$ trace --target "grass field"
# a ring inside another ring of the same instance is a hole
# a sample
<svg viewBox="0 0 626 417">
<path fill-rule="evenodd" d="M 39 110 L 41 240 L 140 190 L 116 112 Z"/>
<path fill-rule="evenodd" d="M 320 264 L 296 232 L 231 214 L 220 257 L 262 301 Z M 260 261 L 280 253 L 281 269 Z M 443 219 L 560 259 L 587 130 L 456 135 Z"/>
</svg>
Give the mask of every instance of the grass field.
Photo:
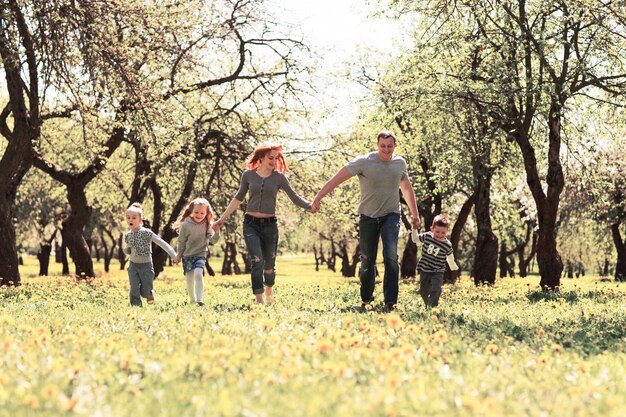
<svg viewBox="0 0 626 417">
<path fill-rule="evenodd" d="M 187 304 L 181 269 L 169 267 L 155 283 L 157 303 L 142 309 L 129 307 L 127 273 L 117 270 L 87 283 L 60 276 L 38 278 L 36 262 L 28 257 L 21 288 L 0 288 L 0 417 L 71 415 L 102 416 L 432 416 L 626 416 L 626 286 L 593 278 L 564 280 L 560 294 L 539 293 L 538 278 L 500 280 L 495 288 L 475 288 L 466 276 L 457 285 L 444 287 L 440 308 L 427 310 L 418 295 L 415 280 L 401 283 L 399 311 L 385 314 L 379 306 L 368 312 L 359 312 L 358 280 L 344 279 L 329 271 L 314 272 L 313 256 L 288 256 L 278 259 L 277 302 L 270 306 L 253 306 L 248 276 L 206 278 L 206 307 Z M 382 300 L 378 283 L 376 299 Z"/>
</svg>

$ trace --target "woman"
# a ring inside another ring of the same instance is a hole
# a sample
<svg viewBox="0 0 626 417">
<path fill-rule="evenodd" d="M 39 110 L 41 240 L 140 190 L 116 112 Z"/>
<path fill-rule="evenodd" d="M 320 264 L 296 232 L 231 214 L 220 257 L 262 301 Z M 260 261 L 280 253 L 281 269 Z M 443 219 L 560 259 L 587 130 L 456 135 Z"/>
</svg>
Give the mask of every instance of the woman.
<svg viewBox="0 0 626 417">
<path fill-rule="evenodd" d="M 237 209 L 248 193 L 247 210 L 244 217 L 243 228 L 244 236 L 251 263 L 251 277 L 252 289 L 258 303 L 264 303 L 263 292 L 268 303 L 272 303 L 274 299 L 273 287 L 275 282 L 275 260 L 278 242 L 278 232 L 276 212 L 276 200 L 279 189 L 285 191 L 294 204 L 313 213 L 310 202 L 302 198 L 294 191 L 285 175 L 287 164 L 280 145 L 261 144 L 255 148 L 254 152 L 246 159 L 246 170 L 242 176 L 239 189 L 220 218 L 215 223 L 213 228 L 217 231 L 221 227 L 232 213 Z"/>
</svg>

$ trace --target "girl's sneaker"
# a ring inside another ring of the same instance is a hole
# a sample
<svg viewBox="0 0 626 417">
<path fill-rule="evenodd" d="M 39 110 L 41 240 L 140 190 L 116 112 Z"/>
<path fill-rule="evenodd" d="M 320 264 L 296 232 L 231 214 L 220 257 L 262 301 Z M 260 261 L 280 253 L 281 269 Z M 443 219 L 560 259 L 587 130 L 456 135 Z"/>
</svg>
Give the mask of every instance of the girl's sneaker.
<svg viewBox="0 0 626 417">
<path fill-rule="evenodd" d="M 154 296 L 149 296 L 151 297 L 147 297 L 147 303 L 149 304 L 153 304 L 154 302 Z"/>
</svg>

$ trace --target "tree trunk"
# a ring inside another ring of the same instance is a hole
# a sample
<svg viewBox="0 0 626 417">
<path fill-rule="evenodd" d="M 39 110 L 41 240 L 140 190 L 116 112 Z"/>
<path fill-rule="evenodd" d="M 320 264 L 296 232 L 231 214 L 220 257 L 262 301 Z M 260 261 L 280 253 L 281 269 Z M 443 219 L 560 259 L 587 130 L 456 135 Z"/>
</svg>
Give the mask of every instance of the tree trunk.
<svg viewBox="0 0 626 417">
<path fill-rule="evenodd" d="M 40 245 L 40 250 L 38 254 L 37 253 L 37 258 L 39 262 L 39 276 L 45 276 L 49 275 L 49 268 L 50 256 L 52 248 L 51 244 L 46 242 Z"/>
<path fill-rule="evenodd" d="M 526 227 L 527 225 L 525 240 L 516 247 L 516 251 L 518 255 L 519 269 L 519 273 L 522 278 L 526 277 L 528 273 L 528 268 L 531 261 L 535 255 L 537 250 L 537 233 L 533 231 L 534 227 L 534 224 L 530 222 L 526 222 Z M 531 241 L 531 249 L 529 254 L 527 257 L 525 256 L 526 248 Z"/>
<path fill-rule="evenodd" d="M 235 242 L 227 242 L 223 247 L 224 253 L 224 260 L 222 266 L 222 275 L 233 275 L 233 273 L 238 275 L 241 274 L 241 270 L 237 261 L 237 248 Z M 249 260 L 246 256 L 245 262 L 249 265 Z"/>
<path fill-rule="evenodd" d="M 476 247 L 474 267 L 474 282 L 476 285 L 483 284 L 494 285 L 496 276 L 498 256 L 498 240 L 492 230 L 492 225 L 489 208 L 490 206 L 490 192 L 491 174 L 486 167 L 481 167 L 478 171 L 482 174 L 477 176 L 478 180 L 476 195 L 475 212 L 478 230 L 476 242 Z"/>
<path fill-rule="evenodd" d="M 13 222 L 13 214 L 15 202 L 8 198 L 2 196 L 0 202 L 0 258 L 3 262 L 0 262 L 0 285 L 20 285 L 21 281 L 18 267 L 19 263 L 16 248 L 16 239 L 15 230 Z"/>
<path fill-rule="evenodd" d="M 619 223 L 611 225 L 611 230 L 613 239 L 617 254 L 617 258 L 615 270 L 615 280 L 622 282 L 626 281 L 626 246 L 621 236 L 620 229 L 619 230 L 620 224 Z"/>
<path fill-rule="evenodd" d="M 62 275 L 69 275 L 69 265 L 67 253 L 67 246 L 62 236 L 61 253 L 62 273 Z"/>
<path fill-rule="evenodd" d="M 88 204 L 83 184 L 72 184 L 68 186 L 68 201 L 71 207 L 70 215 L 63 220 L 63 226 L 61 232 L 63 240 L 69 250 L 75 265 L 75 273 L 77 277 L 94 277 L 93 261 L 86 241 L 83 235 L 83 229 L 88 222 L 91 214 L 91 208 Z"/>
<path fill-rule="evenodd" d="M 116 241 L 113 235 L 109 230 L 105 230 L 104 227 L 100 227 L 99 232 L 102 244 L 103 249 L 104 263 L 104 271 L 108 273 L 110 270 L 110 263 L 113 256 L 115 252 L 116 245 Z M 110 250 L 106 240 L 105 232 L 111 241 L 111 245 Z"/>
<path fill-rule="evenodd" d="M 402 255 L 402 259 L 400 271 L 400 277 L 403 278 L 416 277 L 417 259 L 417 245 L 412 240 L 410 234 L 409 236 Z"/>
<path fill-rule="evenodd" d="M 347 242 L 342 242 L 340 246 L 340 250 L 342 261 L 342 265 L 341 272 L 343 277 L 355 277 L 356 273 L 356 269 L 358 264 L 359 258 L 360 248 L 358 244 L 355 250 L 351 257 L 349 255 L 347 249 Z"/>
<path fill-rule="evenodd" d="M 457 254 L 462 231 L 470 215 L 476 199 L 476 194 L 474 193 L 466 200 L 459 211 L 457 218 L 450 234 L 450 240 L 454 253 Z M 456 281 L 455 274 L 458 278 L 458 270 L 454 275 L 447 264 L 443 279 L 444 283 L 453 283 Z"/>
<path fill-rule="evenodd" d="M 527 183 L 537 207 L 538 220 L 537 261 L 541 277 L 540 285 L 543 290 L 555 290 L 559 288 L 563 265 L 562 260 L 556 245 L 556 223 L 560 194 L 564 185 L 564 181 L 560 159 L 560 114 L 555 119 L 553 110 L 551 110 L 549 119 L 550 131 L 549 136 L 550 140 L 547 179 L 548 187 L 547 194 L 543 192 L 543 187 L 539 177 L 535 152 L 530 142 L 528 135 L 516 134 L 515 138 L 522 152 L 527 179 Z"/>
<path fill-rule="evenodd" d="M 39 272 L 39 276 L 45 276 L 49 275 L 49 270 L 50 256 L 52 248 L 52 245 L 55 239 L 58 229 L 55 229 L 51 237 L 44 242 L 40 246 L 40 251 L 37 255 L 38 260 L 40 265 Z"/>
<path fill-rule="evenodd" d="M 509 269 L 509 265 L 507 253 L 507 250 L 504 242 L 502 241 L 500 244 L 500 248 L 498 258 L 499 267 L 500 271 L 500 278 L 504 278 L 507 276 Z"/>
<path fill-rule="evenodd" d="M 125 268 L 126 262 L 127 260 L 126 255 L 123 250 L 123 244 L 124 234 L 120 232 L 120 235 L 118 239 L 118 258 L 120 265 L 120 270 L 124 270 Z"/>
<path fill-rule="evenodd" d="M 39 138 L 41 122 L 39 106 L 39 77 L 33 42 L 30 36 L 29 28 L 16 22 L 20 22 L 24 17 L 17 3 L 1 5 L 2 22 L 0 29 L 0 57 L 2 61 L 4 80 L 8 97 L 2 97 L 6 101 L 0 114 L 0 134 L 8 141 L 0 160 L 0 285 L 20 285 L 21 281 L 16 244 L 16 235 L 13 220 L 17 190 L 24 176 L 32 165 L 32 140 Z M 21 75 L 30 74 L 26 81 Z M 8 116 L 12 117 L 9 128 Z"/>
</svg>

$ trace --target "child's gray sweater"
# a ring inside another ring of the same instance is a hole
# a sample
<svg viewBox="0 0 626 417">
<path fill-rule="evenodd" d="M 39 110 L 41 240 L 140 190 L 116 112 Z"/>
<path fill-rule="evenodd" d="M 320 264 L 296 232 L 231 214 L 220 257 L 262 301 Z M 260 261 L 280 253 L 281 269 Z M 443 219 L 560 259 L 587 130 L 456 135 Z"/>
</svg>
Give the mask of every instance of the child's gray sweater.
<svg viewBox="0 0 626 417">
<path fill-rule="evenodd" d="M 178 256 L 182 257 L 199 256 L 207 257 L 207 246 L 209 243 L 214 244 L 219 240 L 219 232 L 212 235 L 205 222 L 197 223 L 191 218 L 187 218 L 181 225 L 177 244 Z"/>
</svg>

